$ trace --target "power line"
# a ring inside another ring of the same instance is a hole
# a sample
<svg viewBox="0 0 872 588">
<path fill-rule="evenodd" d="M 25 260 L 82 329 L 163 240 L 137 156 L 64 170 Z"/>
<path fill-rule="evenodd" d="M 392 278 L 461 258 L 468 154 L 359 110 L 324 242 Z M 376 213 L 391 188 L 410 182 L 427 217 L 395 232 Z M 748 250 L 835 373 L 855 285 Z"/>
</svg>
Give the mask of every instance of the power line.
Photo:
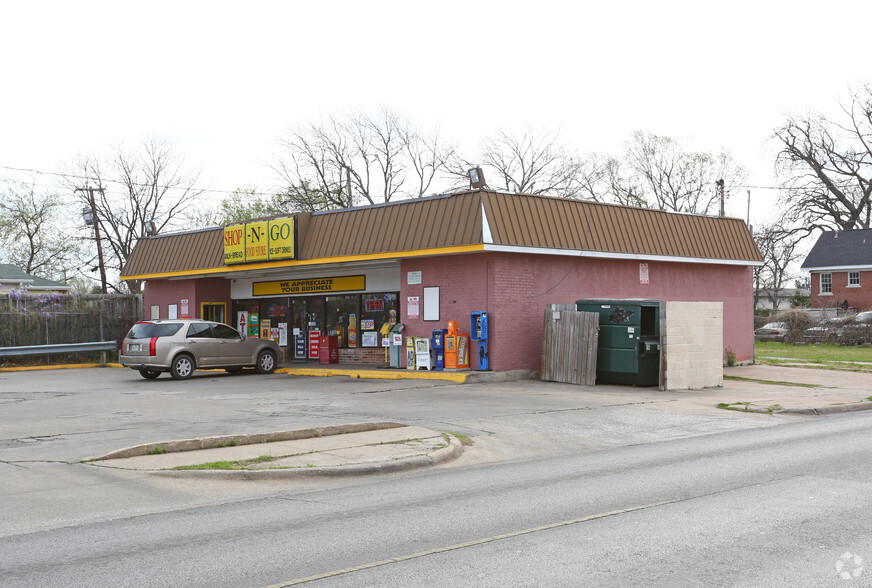
<svg viewBox="0 0 872 588">
<path fill-rule="evenodd" d="M 28 168 L 23 168 L 4 165 L 0 165 L 0 169 L 34 174 L 39 175 L 59 177 L 64 179 L 81 180 L 87 181 L 96 179 L 92 177 L 70 173 L 52 172 Z M 210 193 L 231 195 L 237 193 L 237 190 L 225 190 L 209 188 L 199 188 L 194 186 L 186 187 L 160 185 L 157 187 L 168 190 L 193 190 L 202 193 Z M 99 179 L 103 182 L 127 186 L 127 183 L 118 180 L 101 178 Z M 269 197 L 275 194 L 253 191 L 255 192 L 244 192 L 254 196 L 262 196 Z M 149 187 L 151 184 L 133 182 L 132 185 L 140 187 Z M 57 186 L 40 185 L 40 187 L 52 188 Z"/>
</svg>

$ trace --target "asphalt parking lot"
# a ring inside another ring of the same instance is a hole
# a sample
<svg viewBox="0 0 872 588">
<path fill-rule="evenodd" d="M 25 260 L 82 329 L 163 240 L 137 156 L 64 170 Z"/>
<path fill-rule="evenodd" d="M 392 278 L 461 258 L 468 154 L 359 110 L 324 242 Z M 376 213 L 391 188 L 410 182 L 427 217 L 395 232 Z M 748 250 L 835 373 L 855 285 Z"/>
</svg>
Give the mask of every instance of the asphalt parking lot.
<svg viewBox="0 0 872 588">
<path fill-rule="evenodd" d="M 469 436 L 473 443 L 456 459 L 435 467 L 459 468 L 486 462 L 533 459 L 771 425 L 814 416 L 740 412 L 718 409 L 717 404 L 743 401 L 764 406 L 788 402 L 835 406 L 865 402 L 872 378 L 866 374 L 834 374 L 795 368 L 750 367 L 727 370 L 750 380 L 727 381 L 725 387 L 694 391 L 661 392 L 655 389 L 614 386 L 584 387 L 527 380 L 482 384 L 459 384 L 445 381 L 356 379 L 343 376 L 309 377 L 283 374 L 231 376 L 222 372 L 198 372 L 187 382 L 163 378 L 147 381 L 130 369 L 98 368 L 0 372 L 0 521 L 0 534 L 66 523 L 72 518 L 101 518 L 187 505 L 204 504 L 275 491 L 274 483 L 196 481 L 158 479 L 146 473 L 94 467 L 80 460 L 136 445 L 213 436 L 263 433 L 358 423 L 387 421 Z M 781 380 L 781 385 L 764 385 L 753 380 Z M 298 485 L 324 482 L 294 481 Z"/>
</svg>

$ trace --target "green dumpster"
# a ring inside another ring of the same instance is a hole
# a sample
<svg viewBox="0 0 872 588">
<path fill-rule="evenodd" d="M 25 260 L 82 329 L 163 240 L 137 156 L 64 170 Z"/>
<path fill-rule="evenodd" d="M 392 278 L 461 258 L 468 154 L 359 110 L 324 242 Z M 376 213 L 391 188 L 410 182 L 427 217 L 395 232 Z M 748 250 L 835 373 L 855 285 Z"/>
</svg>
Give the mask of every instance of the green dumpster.
<svg viewBox="0 0 872 588">
<path fill-rule="evenodd" d="M 661 300 L 619 300 L 589 299 L 576 301 L 576 310 L 586 312 L 594 312 L 599 314 L 599 333 L 596 383 L 627 384 L 637 386 L 658 386 L 660 379 L 660 312 Z"/>
</svg>

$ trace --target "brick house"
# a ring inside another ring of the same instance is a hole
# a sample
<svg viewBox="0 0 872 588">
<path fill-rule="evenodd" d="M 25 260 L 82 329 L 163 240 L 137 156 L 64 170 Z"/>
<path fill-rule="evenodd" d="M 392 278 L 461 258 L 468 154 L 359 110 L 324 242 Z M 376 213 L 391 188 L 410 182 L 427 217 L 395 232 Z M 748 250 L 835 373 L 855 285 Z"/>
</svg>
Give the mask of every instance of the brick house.
<svg viewBox="0 0 872 588">
<path fill-rule="evenodd" d="M 872 229 L 859 229 L 844 231 L 828 231 L 822 233 L 800 268 L 811 273 L 811 308 L 826 308 L 841 307 L 859 312 L 872 309 Z"/>
<path fill-rule="evenodd" d="M 285 348 L 285 359 L 307 359 L 296 337 L 309 331 L 338 336 L 340 362 L 380 364 L 386 358 L 379 325 L 403 322 L 403 336 L 429 337 L 434 330 L 457 320 L 462 332 L 470 332 L 470 312 L 488 311 L 490 370 L 540 369 L 546 304 L 571 304 L 582 298 L 640 298 L 667 301 L 719 302 L 723 305 L 723 346 L 732 350 L 740 363 L 753 358 L 753 308 L 752 267 L 763 262 L 743 220 L 685 214 L 550 197 L 499 193 L 485 190 L 408 200 L 380 205 L 251 221 L 242 225 L 141 238 L 122 273 L 122 279 L 145 279 L 144 300 L 145 318 L 201 317 L 233 324 L 255 316 L 287 331 L 276 334 Z M 258 239 L 269 232 L 280 245 L 258 246 Z"/>
</svg>

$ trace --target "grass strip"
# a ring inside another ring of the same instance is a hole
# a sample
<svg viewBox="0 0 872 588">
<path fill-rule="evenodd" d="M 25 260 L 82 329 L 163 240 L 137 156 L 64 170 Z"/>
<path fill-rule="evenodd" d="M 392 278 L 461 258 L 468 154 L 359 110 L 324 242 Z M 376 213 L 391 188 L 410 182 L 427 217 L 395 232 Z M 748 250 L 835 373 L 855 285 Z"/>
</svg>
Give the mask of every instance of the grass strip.
<svg viewBox="0 0 872 588">
<path fill-rule="evenodd" d="M 810 388 L 836 388 L 834 387 L 803 383 L 782 381 L 777 381 L 760 379 L 743 377 L 730 375 L 723 375 L 724 380 L 728 380 L 752 382 L 769 385 L 773 385 Z"/>
</svg>

